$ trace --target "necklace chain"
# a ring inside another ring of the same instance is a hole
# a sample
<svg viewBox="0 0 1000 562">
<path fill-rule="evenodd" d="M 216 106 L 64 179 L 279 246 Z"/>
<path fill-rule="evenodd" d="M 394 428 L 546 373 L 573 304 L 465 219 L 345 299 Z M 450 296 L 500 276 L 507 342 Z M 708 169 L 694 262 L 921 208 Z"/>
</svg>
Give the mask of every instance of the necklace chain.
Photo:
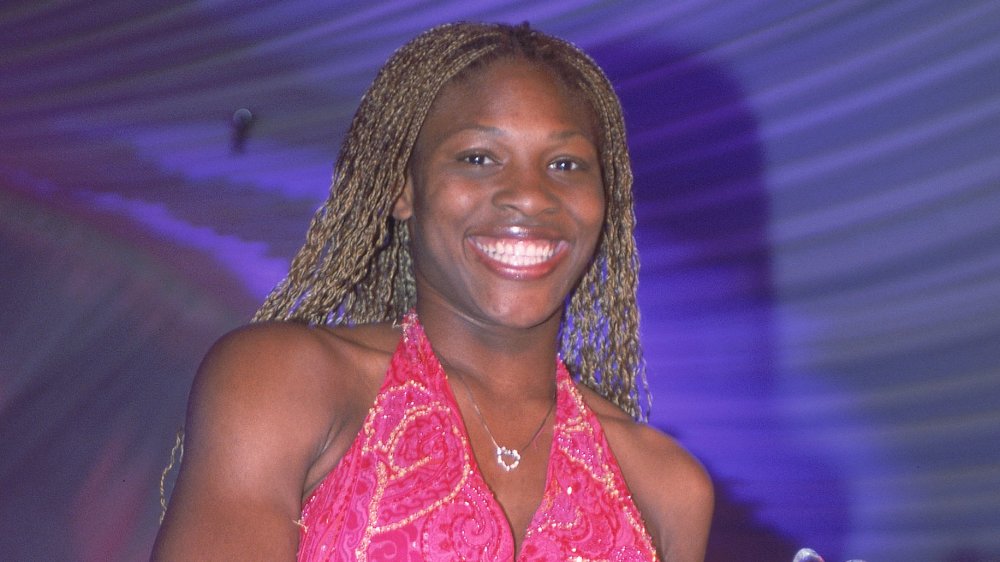
<svg viewBox="0 0 1000 562">
<path fill-rule="evenodd" d="M 495 449 L 495 460 L 499 467 L 508 472 L 512 471 L 518 467 L 521 459 L 521 453 L 519 449 L 512 449 L 499 445 L 491 432 L 470 388 L 461 374 L 455 374 L 466 391 L 474 409 L 482 425 L 490 439 Z M 521 448 L 523 450 L 532 445 L 544 427 L 547 420 L 553 411 L 556 401 L 554 398 L 541 422 L 525 446 Z"/>
</svg>

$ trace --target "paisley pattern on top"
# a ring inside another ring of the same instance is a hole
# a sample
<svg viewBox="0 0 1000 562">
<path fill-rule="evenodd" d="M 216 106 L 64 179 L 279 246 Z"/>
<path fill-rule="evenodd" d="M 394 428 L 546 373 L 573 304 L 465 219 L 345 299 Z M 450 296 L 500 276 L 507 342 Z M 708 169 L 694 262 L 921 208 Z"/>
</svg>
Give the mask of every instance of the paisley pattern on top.
<svg viewBox="0 0 1000 562">
<path fill-rule="evenodd" d="M 302 512 L 298 560 L 403 561 L 440 560 L 513 561 L 514 538 L 503 511 L 478 470 L 461 415 L 444 373 L 413 311 L 405 318 L 403 338 L 394 354 L 384 382 L 355 441 L 334 470 L 329 473 L 305 503 Z M 526 532 L 518 559 L 526 561 L 596 560 L 622 562 L 656 560 L 655 550 L 594 413 L 586 406 L 562 362 L 558 361 L 555 424 L 543 498 Z"/>
</svg>

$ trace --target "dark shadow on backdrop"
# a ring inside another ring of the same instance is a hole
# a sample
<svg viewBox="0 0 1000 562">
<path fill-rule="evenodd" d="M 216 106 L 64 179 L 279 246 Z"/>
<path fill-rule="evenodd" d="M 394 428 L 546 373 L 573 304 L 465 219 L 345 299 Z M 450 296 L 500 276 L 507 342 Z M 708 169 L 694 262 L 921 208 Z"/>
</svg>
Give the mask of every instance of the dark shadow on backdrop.
<svg viewBox="0 0 1000 562">
<path fill-rule="evenodd" d="M 722 434 L 738 420 L 751 424 L 759 436 L 767 436 L 780 426 L 780 416 L 773 410 L 775 333 L 772 315 L 774 301 L 768 233 L 769 199 L 765 183 L 764 155 L 756 120 L 739 86 L 722 68 L 670 44 L 620 42 L 589 49 L 616 86 L 624 107 L 634 166 L 638 240 L 642 262 L 640 293 L 650 383 L 660 397 L 658 404 L 668 406 L 673 393 L 702 396 L 714 404 L 720 398 L 744 410 L 713 418 L 726 422 Z M 775 483 L 772 490 L 756 490 L 791 518 L 804 517 L 806 530 L 796 534 L 760 522 L 761 505 L 733 495 L 734 473 L 740 482 L 774 480 L 774 475 L 742 475 L 738 459 L 728 453 L 735 443 L 697 442 L 678 435 L 707 465 L 716 483 L 717 505 L 706 560 L 790 560 L 800 546 L 822 549 L 828 560 L 838 560 L 846 534 L 847 506 L 842 481 L 822 461 L 770 437 L 755 444 L 775 466 L 793 464 L 798 475 L 793 481 Z M 676 366 L 658 372 L 657 366 Z"/>
</svg>

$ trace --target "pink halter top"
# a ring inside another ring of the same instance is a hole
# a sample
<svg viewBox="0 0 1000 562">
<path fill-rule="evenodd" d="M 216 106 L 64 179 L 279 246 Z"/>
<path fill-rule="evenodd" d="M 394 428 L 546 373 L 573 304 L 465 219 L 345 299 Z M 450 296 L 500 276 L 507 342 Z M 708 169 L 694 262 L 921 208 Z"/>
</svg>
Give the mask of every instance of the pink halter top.
<svg viewBox="0 0 1000 562">
<path fill-rule="evenodd" d="M 303 505 L 298 560 L 348 560 L 371 561 L 468 560 L 513 561 L 514 540 L 503 511 L 479 472 L 458 407 L 443 370 L 413 312 L 404 321 L 404 335 L 393 357 L 384 382 L 355 441 L 334 470 L 330 472 Z M 622 562 L 656 560 L 655 551 L 594 413 L 585 404 L 561 360 L 557 365 L 557 390 L 554 432 L 543 496 L 524 537 L 519 560 L 529 561 L 604 560 Z"/>
</svg>

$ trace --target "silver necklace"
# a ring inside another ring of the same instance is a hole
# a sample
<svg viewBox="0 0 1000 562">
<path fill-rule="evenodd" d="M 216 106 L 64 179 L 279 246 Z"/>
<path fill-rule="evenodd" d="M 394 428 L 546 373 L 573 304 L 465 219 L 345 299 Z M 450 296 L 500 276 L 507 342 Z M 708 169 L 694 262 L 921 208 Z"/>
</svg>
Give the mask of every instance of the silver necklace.
<svg viewBox="0 0 1000 562">
<path fill-rule="evenodd" d="M 498 466 L 507 472 L 512 471 L 518 467 L 521 459 L 521 454 L 519 450 L 505 447 L 498 444 L 489 428 L 469 386 L 460 374 L 455 374 L 465 389 L 476 413 L 482 425 L 495 448 L 495 459 Z M 555 397 L 538 427 L 526 445 L 520 449 L 523 450 L 532 445 L 540 433 L 553 410 L 556 402 Z"/>
</svg>

